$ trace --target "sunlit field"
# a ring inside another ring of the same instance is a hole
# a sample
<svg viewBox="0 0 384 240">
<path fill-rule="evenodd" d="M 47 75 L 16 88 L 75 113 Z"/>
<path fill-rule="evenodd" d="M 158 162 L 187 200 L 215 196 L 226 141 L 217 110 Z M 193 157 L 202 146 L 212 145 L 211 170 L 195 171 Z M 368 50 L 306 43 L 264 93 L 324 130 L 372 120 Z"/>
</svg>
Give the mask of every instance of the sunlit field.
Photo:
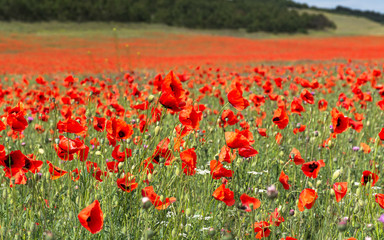
<svg viewBox="0 0 384 240">
<path fill-rule="evenodd" d="M 266 39 L 232 37 L 199 33 L 141 31 L 139 36 L 124 36 L 117 28 L 108 35 L 93 33 L 85 36 L 58 34 L 9 33 L 0 36 L 0 106 L 2 113 L 0 120 L 0 164 L 4 170 L 1 174 L 0 235 L 2 239 L 291 239 L 384 239 L 384 192 L 382 179 L 384 135 L 383 36 L 294 37 Z"/>
</svg>

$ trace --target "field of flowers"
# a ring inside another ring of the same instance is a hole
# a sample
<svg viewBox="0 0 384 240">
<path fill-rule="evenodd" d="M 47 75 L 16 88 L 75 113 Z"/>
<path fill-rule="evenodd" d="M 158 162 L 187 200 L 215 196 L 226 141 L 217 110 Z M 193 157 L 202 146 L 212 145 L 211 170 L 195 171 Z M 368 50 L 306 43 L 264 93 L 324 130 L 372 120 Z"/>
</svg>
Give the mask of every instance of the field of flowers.
<svg viewBox="0 0 384 240">
<path fill-rule="evenodd" d="M 0 192 L 0 239 L 295 239 L 384 239 L 384 193 L 382 177 L 384 147 L 384 98 L 382 37 L 355 37 L 312 39 L 256 40 L 225 37 L 183 36 L 165 41 L 150 39 L 123 43 L 119 40 L 89 42 L 79 39 L 71 39 L 73 47 L 44 45 L 39 37 L 31 36 L 28 42 L 12 37 L 0 37 L 1 74 L 0 107 L 3 111 L 0 120 L 0 164 L 2 168 Z M 261 63 L 262 60 L 302 60 L 294 63 L 285 62 Z M 305 59 L 328 61 L 310 62 Z"/>
</svg>

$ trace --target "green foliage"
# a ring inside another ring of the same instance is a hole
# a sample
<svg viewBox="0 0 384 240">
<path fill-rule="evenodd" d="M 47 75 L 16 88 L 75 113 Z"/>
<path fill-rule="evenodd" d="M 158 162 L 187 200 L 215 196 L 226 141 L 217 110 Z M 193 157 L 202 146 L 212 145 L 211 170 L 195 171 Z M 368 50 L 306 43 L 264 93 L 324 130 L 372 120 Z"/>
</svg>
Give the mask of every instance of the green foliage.
<svg viewBox="0 0 384 240">
<path fill-rule="evenodd" d="M 288 8 L 298 5 L 288 0 L 272 0 L 268 1 L 256 0 L 163 0 L 156 1 L 144 0 L 85 0 L 79 1 L 71 0 L 0 0 L 0 20 L 43 21 L 55 20 L 62 21 L 107 21 L 130 22 L 164 23 L 168 25 L 207 29 L 236 29 L 243 28 L 250 32 L 256 31 L 277 32 L 304 32 L 309 29 L 335 28 L 335 24 L 322 15 L 300 15 L 294 10 Z"/>
</svg>

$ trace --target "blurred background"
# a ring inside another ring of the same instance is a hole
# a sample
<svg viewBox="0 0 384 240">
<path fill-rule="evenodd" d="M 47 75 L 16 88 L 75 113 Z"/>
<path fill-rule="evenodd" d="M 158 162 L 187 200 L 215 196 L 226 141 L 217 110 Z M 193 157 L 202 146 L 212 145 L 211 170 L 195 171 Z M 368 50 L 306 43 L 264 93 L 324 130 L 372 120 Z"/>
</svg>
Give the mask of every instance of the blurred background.
<svg viewBox="0 0 384 240">
<path fill-rule="evenodd" d="M 384 2 L 377 0 L 360 1 L 356 0 L 215 0 L 108 0 L 0 0 L 0 73 L 5 74 L 21 73 L 93 72 L 123 71 L 133 68 L 173 68 L 180 66 L 201 64 L 246 63 L 258 62 L 349 59 L 382 59 L 384 37 Z"/>
</svg>

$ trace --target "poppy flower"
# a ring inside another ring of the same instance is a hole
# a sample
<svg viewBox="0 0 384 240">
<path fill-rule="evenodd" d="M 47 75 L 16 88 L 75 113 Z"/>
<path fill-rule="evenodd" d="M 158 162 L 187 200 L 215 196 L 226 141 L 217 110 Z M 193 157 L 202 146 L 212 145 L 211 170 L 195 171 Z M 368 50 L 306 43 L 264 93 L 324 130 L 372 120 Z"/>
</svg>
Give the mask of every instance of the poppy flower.
<svg viewBox="0 0 384 240">
<path fill-rule="evenodd" d="M 332 112 L 331 110 L 332 119 L 332 123 L 334 131 L 335 134 L 339 134 L 345 131 L 346 131 L 349 126 L 349 118 L 345 116 L 344 115 L 344 114 L 340 112 L 335 108 L 333 108 Z"/>
<path fill-rule="evenodd" d="M 231 91 L 227 94 L 228 100 L 233 107 L 239 111 L 241 111 L 245 109 L 249 106 L 249 102 L 247 99 L 243 98 L 243 92 L 239 86 L 236 86 L 236 88 L 231 89 Z"/>
<path fill-rule="evenodd" d="M 277 125 L 279 129 L 283 129 L 287 126 L 289 122 L 289 118 L 286 112 L 284 107 L 280 107 L 276 110 L 275 111 L 272 119 L 273 123 Z"/>
<path fill-rule="evenodd" d="M 300 127 L 299 128 L 295 128 L 294 127 L 293 132 L 295 135 L 299 132 L 301 132 L 305 131 L 306 127 L 306 125 L 300 125 Z"/>
<path fill-rule="evenodd" d="M 289 159 L 293 160 L 296 165 L 300 165 L 304 163 L 305 161 L 301 156 L 300 151 L 295 148 L 293 148 L 289 155 Z"/>
<path fill-rule="evenodd" d="M 296 98 L 294 98 L 291 103 L 291 113 L 295 113 L 301 116 L 301 112 L 305 112 L 305 110 L 303 106 L 301 105 L 301 101 L 303 100 Z"/>
<path fill-rule="evenodd" d="M 314 98 L 313 96 L 307 89 L 303 89 L 303 90 L 300 95 L 301 99 L 306 102 L 310 104 L 314 104 Z"/>
<path fill-rule="evenodd" d="M 380 207 L 384 209 L 384 194 L 376 194 L 375 196 L 375 200 L 379 205 Z"/>
<path fill-rule="evenodd" d="M 360 145 L 363 150 L 364 153 L 370 153 L 371 151 L 371 147 L 370 149 L 369 145 L 366 144 L 362 142 L 361 141 Z"/>
<path fill-rule="evenodd" d="M 251 212 L 251 211 L 256 209 L 260 207 L 261 203 L 259 199 L 251 197 L 244 193 L 240 196 L 240 200 L 242 204 L 245 209 L 243 209 L 247 212 Z M 253 204 L 253 208 L 251 210 L 250 205 Z"/>
<path fill-rule="evenodd" d="M 119 163 L 120 162 L 110 161 L 106 163 L 107 165 L 107 171 L 114 173 L 118 173 L 119 172 L 119 168 L 118 167 Z"/>
<path fill-rule="evenodd" d="M 254 225 L 254 232 L 257 233 L 255 237 L 257 239 L 267 238 L 270 235 L 271 231 L 269 229 L 269 223 L 265 221 L 261 221 L 259 222 L 255 222 Z"/>
<path fill-rule="evenodd" d="M 12 151 L 7 155 L 3 156 L 0 160 L 0 165 L 4 167 L 4 171 L 10 175 L 11 176 L 13 176 L 21 170 L 25 165 L 25 161 L 26 157 L 25 156 L 20 150 L 15 150 L 17 151 Z"/>
<path fill-rule="evenodd" d="M 270 214 L 270 216 L 269 221 L 272 226 L 278 226 L 276 227 L 280 226 L 281 223 L 285 221 L 283 217 L 281 215 L 277 208 Z"/>
<path fill-rule="evenodd" d="M 285 190 L 289 190 L 289 189 L 291 185 L 288 184 L 289 177 L 287 177 L 289 176 L 285 174 L 284 171 L 281 171 L 281 173 L 279 177 L 279 180 Z"/>
<path fill-rule="evenodd" d="M 348 184 L 347 182 L 338 182 L 333 185 L 333 189 L 335 192 L 336 201 L 339 202 L 343 199 L 347 192 L 347 188 Z"/>
<path fill-rule="evenodd" d="M 80 173 L 81 171 L 77 168 L 75 169 L 70 172 L 70 176 L 73 181 L 75 182 L 79 180 L 80 178 Z"/>
<path fill-rule="evenodd" d="M 212 196 L 217 200 L 224 202 L 227 206 L 231 206 L 235 204 L 234 193 L 229 188 L 225 188 L 225 184 L 223 184 L 215 190 Z"/>
<path fill-rule="evenodd" d="M 286 238 L 279 239 L 282 240 L 298 240 L 295 238 L 287 236 Z"/>
<path fill-rule="evenodd" d="M 55 166 L 49 161 L 48 160 L 46 161 L 49 167 L 49 170 L 51 177 L 52 180 L 55 180 L 63 176 L 68 172 L 66 171 L 61 169 Z"/>
<path fill-rule="evenodd" d="M 120 145 L 116 145 L 118 146 L 115 146 L 113 151 L 112 152 L 112 157 L 119 162 L 124 162 L 127 156 L 127 158 L 128 158 L 132 156 L 132 150 L 127 148 L 125 149 L 125 153 L 124 151 L 122 152 L 119 151 Z"/>
<path fill-rule="evenodd" d="M 304 174 L 308 177 L 313 178 L 317 178 L 319 171 L 321 167 L 325 167 L 325 162 L 324 164 L 323 160 L 318 160 L 320 161 L 313 161 L 305 163 L 302 166 L 302 170 Z"/>
<path fill-rule="evenodd" d="M 219 179 L 223 177 L 232 177 L 233 171 L 228 169 L 224 168 L 222 163 L 220 161 L 212 160 L 210 163 L 210 174 L 211 174 L 213 179 Z"/>
<path fill-rule="evenodd" d="M 162 202 L 161 199 L 155 192 L 154 193 L 153 186 L 149 186 L 143 189 L 142 190 L 142 196 L 144 197 L 148 197 L 151 202 L 155 207 L 158 210 L 163 210 L 167 208 L 168 208 L 168 206 L 176 201 L 176 198 L 173 197 L 169 198 L 165 198 L 164 202 L 163 200 Z"/>
<path fill-rule="evenodd" d="M 165 165 L 170 165 L 172 162 L 174 158 L 174 156 L 172 152 L 168 147 L 168 146 L 170 142 L 169 138 L 166 138 L 161 141 L 158 144 L 152 156 L 151 157 L 153 162 L 159 165 L 160 157 L 165 158 Z"/>
<path fill-rule="evenodd" d="M 376 174 L 366 170 L 367 171 L 363 171 L 363 175 L 361 179 L 361 183 L 363 186 L 367 184 L 367 183 L 372 181 L 371 186 L 373 187 L 375 185 L 379 178 Z"/>
<path fill-rule="evenodd" d="M 28 125 L 28 123 L 26 119 L 25 118 L 25 111 L 22 103 L 19 103 L 17 106 L 8 110 L 7 121 L 8 126 L 14 131 L 21 132 L 25 130 Z"/>
<path fill-rule="evenodd" d="M 161 90 L 162 92 L 159 101 L 165 108 L 178 112 L 181 111 L 186 104 L 184 101 L 185 93 L 185 91 L 182 86 L 181 82 L 173 72 L 172 70 L 171 72 L 167 74 L 162 83 L 162 87 Z"/>
<path fill-rule="evenodd" d="M 100 182 L 104 181 L 103 180 L 101 177 L 102 176 L 107 176 L 107 172 L 102 171 L 98 166 L 98 164 L 90 161 L 87 161 L 86 163 L 87 171 L 88 173 L 92 173 L 92 176 L 97 180 Z"/>
<path fill-rule="evenodd" d="M 74 159 L 74 154 L 77 153 L 79 154 L 81 160 L 83 161 L 88 155 L 89 149 L 81 140 L 77 139 L 73 140 L 69 138 L 67 138 L 63 136 L 59 136 L 59 144 L 54 146 L 55 149 L 59 158 L 66 161 L 70 161 Z"/>
<path fill-rule="evenodd" d="M 83 133 L 86 129 L 85 127 L 81 125 L 78 121 L 71 119 L 73 118 L 69 118 L 64 121 L 59 121 L 57 124 L 57 129 L 58 129 L 60 133 L 65 132 L 79 134 Z"/>
<path fill-rule="evenodd" d="M 108 121 L 106 127 L 108 135 L 113 136 L 111 137 L 116 138 L 116 140 L 126 139 L 130 138 L 133 134 L 133 130 L 131 125 L 127 124 L 124 120 L 114 118 Z"/>
<path fill-rule="evenodd" d="M 129 173 L 126 173 L 124 176 L 124 177 L 117 179 L 117 186 L 123 191 L 128 193 L 132 191 L 138 187 L 138 183 L 135 182 L 135 177 Z"/>
<path fill-rule="evenodd" d="M 327 100 L 323 99 L 320 99 L 317 103 L 317 107 L 318 107 L 320 112 L 324 112 L 323 111 L 327 110 L 328 104 Z"/>
<path fill-rule="evenodd" d="M 239 121 L 237 117 L 233 112 L 232 110 L 226 109 L 228 110 L 224 110 L 221 116 L 220 121 L 221 119 L 220 126 L 221 127 L 227 127 L 227 125 L 235 125 Z"/>
<path fill-rule="evenodd" d="M 380 140 L 384 141 L 384 128 L 382 128 L 379 134 L 379 136 Z"/>
<path fill-rule="evenodd" d="M 43 161 L 36 160 L 36 158 L 33 154 L 29 154 L 25 156 L 25 163 L 23 167 L 24 172 L 28 172 L 29 171 L 33 173 L 41 172 L 40 171 L 40 170 L 43 164 Z"/>
<path fill-rule="evenodd" d="M 300 194 L 299 198 L 298 207 L 299 211 L 304 211 L 304 207 L 308 209 L 311 209 L 315 202 L 318 197 L 318 196 L 315 190 L 306 188 L 308 189 L 304 189 Z"/>
<path fill-rule="evenodd" d="M 219 160 L 220 162 L 224 162 L 231 163 L 236 157 L 236 155 L 235 150 L 230 149 L 227 145 L 224 145 L 221 149 L 219 155 Z"/>
<path fill-rule="evenodd" d="M 6 129 L 6 125 L 1 121 L 0 122 L 0 131 L 5 130 Z"/>
<path fill-rule="evenodd" d="M 249 141 L 240 131 L 236 129 L 235 132 L 225 132 L 225 139 L 228 147 L 234 149 L 239 148 L 246 147 L 250 145 Z"/>
<path fill-rule="evenodd" d="M 258 153 L 258 151 L 253 148 L 253 147 L 249 145 L 250 146 L 239 148 L 239 155 L 242 157 L 249 158 L 257 155 Z"/>
<path fill-rule="evenodd" d="M 103 213 L 100 207 L 99 201 L 95 200 L 93 203 L 85 208 L 78 214 L 78 218 L 82 226 L 92 233 L 93 234 L 97 233 L 101 231 L 103 227 L 104 218 L 103 217 Z"/>
<path fill-rule="evenodd" d="M 184 108 L 179 114 L 179 120 L 182 125 L 191 129 L 196 129 L 196 131 L 199 127 L 199 123 L 201 120 L 203 115 L 201 111 L 196 111 L 194 107 L 192 106 L 191 106 Z"/>
<path fill-rule="evenodd" d="M 267 137 L 266 130 L 265 128 L 258 128 L 257 130 L 260 135 L 264 137 Z"/>
<path fill-rule="evenodd" d="M 94 117 L 93 126 L 95 130 L 99 132 L 103 132 L 105 128 L 107 120 L 104 118 Z"/>
<path fill-rule="evenodd" d="M 182 166 L 183 172 L 187 175 L 194 175 L 196 172 L 197 156 L 194 148 L 190 148 L 192 149 L 188 149 L 180 153 L 180 158 L 182 162 Z"/>
</svg>

